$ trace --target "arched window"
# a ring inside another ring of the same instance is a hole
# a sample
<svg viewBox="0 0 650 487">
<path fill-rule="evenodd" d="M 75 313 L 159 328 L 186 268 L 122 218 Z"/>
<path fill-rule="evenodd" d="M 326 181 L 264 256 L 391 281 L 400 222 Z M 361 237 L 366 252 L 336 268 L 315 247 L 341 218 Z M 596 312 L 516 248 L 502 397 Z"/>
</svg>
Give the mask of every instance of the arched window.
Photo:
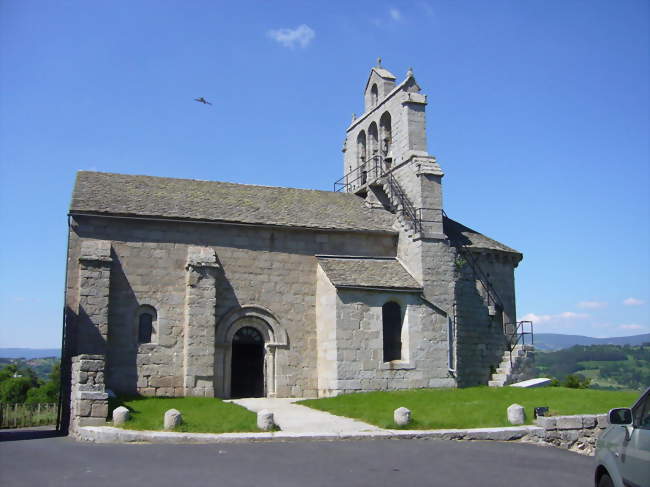
<svg viewBox="0 0 650 487">
<path fill-rule="evenodd" d="M 373 121 L 368 128 L 369 146 L 369 156 L 374 157 L 378 152 L 379 147 L 378 146 L 378 133 L 377 124 Z"/>
<path fill-rule="evenodd" d="M 365 131 L 362 130 L 357 137 L 357 159 L 359 164 L 363 164 L 366 160 L 366 136 Z"/>
<path fill-rule="evenodd" d="M 136 316 L 137 335 L 138 343 L 151 343 L 154 341 L 156 334 L 156 325 L 157 317 L 156 310 L 150 306 L 144 305 L 139 307 Z"/>
<path fill-rule="evenodd" d="M 378 88 L 376 84 L 373 84 L 372 88 L 371 89 L 371 100 L 372 106 L 373 106 L 377 105 L 378 101 Z"/>
<path fill-rule="evenodd" d="M 402 344 L 401 340 L 402 326 L 402 314 L 400 305 L 392 301 L 385 303 L 382 307 L 383 337 L 383 358 L 384 362 L 388 362 L 402 359 Z"/>
<path fill-rule="evenodd" d="M 385 170 L 389 170 L 391 168 L 392 158 L 391 150 L 392 140 L 392 136 L 391 117 L 389 112 L 384 112 L 380 119 L 380 151 L 384 159 Z"/>
<path fill-rule="evenodd" d="M 390 149 L 392 142 L 392 136 L 391 117 L 389 112 L 385 112 L 380 119 L 381 145 L 382 154 L 385 156 L 387 155 Z"/>
</svg>

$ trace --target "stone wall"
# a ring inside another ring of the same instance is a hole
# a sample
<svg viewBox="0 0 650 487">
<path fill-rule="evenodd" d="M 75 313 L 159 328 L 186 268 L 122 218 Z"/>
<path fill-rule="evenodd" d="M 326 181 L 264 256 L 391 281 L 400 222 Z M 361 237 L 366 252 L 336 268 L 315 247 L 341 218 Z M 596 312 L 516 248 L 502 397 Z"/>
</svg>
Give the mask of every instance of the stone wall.
<svg viewBox="0 0 650 487">
<path fill-rule="evenodd" d="M 337 320 L 337 290 L 330 282 L 322 268 L 318 265 L 317 274 L 317 295 L 316 312 L 317 339 L 318 383 L 318 397 L 335 395 L 339 389 L 338 384 L 338 361 Z"/>
<path fill-rule="evenodd" d="M 188 251 L 192 247 L 211 248 L 220 267 L 202 283 L 213 281 L 214 297 L 209 289 L 203 289 L 203 303 L 215 299 L 214 316 L 210 317 L 201 311 L 206 333 L 218 332 L 220 322 L 231 310 L 253 304 L 270 311 L 289 337 L 288 345 L 275 350 L 275 393 L 279 396 L 315 397 L 318 391 L 316 313 L 316 254 L 386 256 L 395 256 L 395 235 L 347 232 L 277 229 L 266 227 L 115 219 L 91 217 L 75 217 L 71 230 L 69 260 L 74 271 L 85 242 L 110 241 L 110 306 L 96 305 L 108 313 L 108 319 L 98 318 L 101 323 L 110 323 L 106 336 L 107 387 L 118 393 L 139 393 L 165 396 L 181 394 L 187 386 L 198 394 L 210 394 L 210 381 L 214 380 L 213 389 L 216 395 L 224 394 L 223 375 L 213 377 L 204 370 L 188 371 L 191 365 L 184 362 L 187 338 L 194 354 L 202 355 L 202 363 L 222 367 L 227 353 L 215 348 L 209 336 L 186 334 L 186 302 L 197 289 L 189 289 Z M 154 308 L 157 316 L 152 343 L 139 344 L 137 338 L 137 312 L 142 305 Z M 77 312 L 80 281 L 79 273 L 70 272 L 67 289 L 70 330 L 75 330 L 84 320 Z"/>
<path fill-rule="evenodd" d="M 370 138 L 368 134 L 370 125 L 374 123 L 380 128 L 380 119 L 384 113 L 390 112 L 392 140 L 388 157 L 393 158 L 393 166 L 406 161 L 410 156 L 406 153 L 413 150 L 423 152 L 427 150 L 427 145 L 425 125 L 425 116 L 426 96 L 413 92 L 413 85 L 410 81 L 406 86 L 387 97 L 379 96 L 379 103 L 371 108 L 359 118 L 353 121 L 348 129 L 345 146 L 343 175 L 354 171 L 358 171 L 360 159 L 357 144 L 357 138 L 360 132 L 364 131 L 366 135 L 367 159 L 372 158 Z M 361 183 L 360 179 L 351 187 L 351 191 L 355 191 Z M 355 172 L 351 178 L 357 178 L 360 173 Z"/>
<path fill-rule="evenodd" d="M 579 453 L 589 455 L 593 455 L 595 451 L 596 441 L 603 430 L 609 426 L 608 414 L 601 414 L 597 415 L 583 415 L 538 417 L 535 423 L 543 429 L 536 431 L 526 439 L 527 441 L 543 443 L 569 450 Z"/>
<path fill-rule="evenodd" d="M 448 344 L 446 317 L 423 302 L 417 293 L 372 291 L 357 289 L 338 289 L 336 304 L 336 390 L 323 391 L 325 395 L 376 390 L 393 390 L 430 387 L 453 387 L 455 382 L 448 372 L 447 354 Z M 403 314 L 402 335 L 402 359 L 389 362 L 383 361 L 382 306 L 389 301 L 399 302 Z"/>
<path fill-rule="evenodd" d="M 108 413 L 108 396 L 105 391 L 104 378 L 105 361 L 103 355 L 82 354 L 72 357 L 71 378 L 70 417 L 70 431 L 74 434 L 80 426 L 100 426 L 105 424 Z"/>
<path fill-rule="evenodd" d="M 456 300 L 455 312 L 457 351 L 457 370 L 460 386 L 486 385 L 491 375 L 491 367 L 495 369 L 499 367 L 506 344 L 503 328 L 504 323 L 516 319 L 514 293 L 514 264 L 510 255 L 496 252 L 484 252 L 476 255 L 478 264 L 496 290 L 504 305 L 503 313 L 497 312 L 491 315 L 486 291 L 474 273 L 469 263 L 456 266 L 455 294 Z"/>
</svg>

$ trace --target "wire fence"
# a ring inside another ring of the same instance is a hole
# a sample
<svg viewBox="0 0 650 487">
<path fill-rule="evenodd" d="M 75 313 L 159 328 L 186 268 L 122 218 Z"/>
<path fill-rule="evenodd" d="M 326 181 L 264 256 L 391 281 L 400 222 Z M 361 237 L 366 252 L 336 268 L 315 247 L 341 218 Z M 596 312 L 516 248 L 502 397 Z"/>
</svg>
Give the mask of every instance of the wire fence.
<svg viewBox="0 0 650 487">
<path fill-rule="evenodd" d="M 57 414 L 57 403 L 52 403 L 26 404 L 20 403 L 11 404 L 7 403 L 0 403 L 0 428 L 15 428 L 37 426 L 56 424 Z"/>
</svg>

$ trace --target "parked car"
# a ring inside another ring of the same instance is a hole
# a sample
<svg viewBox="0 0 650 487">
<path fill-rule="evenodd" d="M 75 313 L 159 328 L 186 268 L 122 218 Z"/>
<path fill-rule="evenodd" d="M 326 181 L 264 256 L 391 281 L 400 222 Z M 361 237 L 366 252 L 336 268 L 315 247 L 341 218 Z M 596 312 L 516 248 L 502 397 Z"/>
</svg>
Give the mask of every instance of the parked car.
<svg viewBox="0 0 650 487">
<path fill-rule="evenodd" d="M 650 487 L 650 387 L 631 408 L 620 408 L 612 409 L 609 413 L 610 426 L 603 432 L 597 442 L 596 449 L 595 487 Z"/>
</svg>

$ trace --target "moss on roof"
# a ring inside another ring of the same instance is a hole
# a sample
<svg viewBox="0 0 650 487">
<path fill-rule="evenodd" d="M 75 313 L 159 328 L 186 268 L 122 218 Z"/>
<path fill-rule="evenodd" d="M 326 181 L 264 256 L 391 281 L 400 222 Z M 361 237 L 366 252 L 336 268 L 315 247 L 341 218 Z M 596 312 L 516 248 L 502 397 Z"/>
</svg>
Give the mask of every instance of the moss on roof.
<svg viewBox="0 0 650 487">
<path fill-rule="evenodd" d="M 318 256 L 318 262 L 332 284 L 336 287 L 364 287 L 394 289 L 408 289 L 419 290 L 423 288 L 408 271 L 396 259 L 384 258 L 345 258 Z"/>
<path fill-rule="evenodd" d="M 451 244 L 455 246 L 462 245 L 470 248 L 492 250 L 496 250 L 504 252 L 517 254 L 522 257 L 520 252 L 486 236 L 445 216 L 443 220 L 443 228 L 445 233 L 449 239 Z"/>
<path fill-rule="evenodd" d="M 80 171 L 77 176 L 70 209 L 71 213 L 86 213 L 110 215 L 172 218 L 205 221 L 215 221 L 366 232 L 396 233 L 392 226 L 395 216 L 383 209 L 372 209 L 365 206 L 363 199 L 353 194 L 314 190 L 261 186 L 186 179 Z"/>
</svg>

